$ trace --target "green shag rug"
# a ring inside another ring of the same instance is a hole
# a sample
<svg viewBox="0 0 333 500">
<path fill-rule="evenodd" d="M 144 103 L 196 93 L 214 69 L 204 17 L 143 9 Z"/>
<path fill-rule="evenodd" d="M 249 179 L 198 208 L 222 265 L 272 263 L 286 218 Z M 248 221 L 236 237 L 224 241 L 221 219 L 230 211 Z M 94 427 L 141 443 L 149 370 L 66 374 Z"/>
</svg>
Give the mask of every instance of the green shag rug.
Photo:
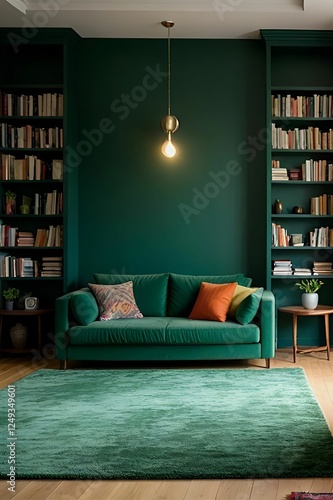
<svg viewBox="0 0 333 500">
<path fill-rule="evenodd" d="M 200 369 L 66 370 L 40 370 L 15 383 L 15 441 L 8 434 L 7 388 L 0 392 L 0 472 L 3 479 L 9 472 L 10 442 L 14 444 L 16 478 L 53 478 L 158 479 L 321 477 L 333 477 L 333 440 L 325 419 L 315 399 L 302 369 Z"/>
</svg>

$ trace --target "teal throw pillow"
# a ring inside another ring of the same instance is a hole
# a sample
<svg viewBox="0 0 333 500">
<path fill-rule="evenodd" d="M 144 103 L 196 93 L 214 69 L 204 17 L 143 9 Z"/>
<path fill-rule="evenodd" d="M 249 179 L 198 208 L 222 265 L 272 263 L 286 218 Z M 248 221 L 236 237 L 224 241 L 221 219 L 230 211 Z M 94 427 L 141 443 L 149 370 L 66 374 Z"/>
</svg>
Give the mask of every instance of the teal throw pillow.
<svg viewBox="0 0 333 500">
<path fill-rule="evenodd" d="M 254 318 L 258 311 L 260 303 L 263 293 L 264 289 L 261 287 L 256 291 L 247 296 L 239 305 L 236 312 L 236 319 L 239 323 L 243 324 L 247 324 L 251 322 Z"/>
<path fill-rule="evenodd" d="M 88 289 L 83 289 L 73 292 L 71 299 L 71 309 L 75 319 L 81 325 L 86 326 L 97 319 L 99 312 L 98 305 L 96 300 L 92 292 Z"/>
</svg>

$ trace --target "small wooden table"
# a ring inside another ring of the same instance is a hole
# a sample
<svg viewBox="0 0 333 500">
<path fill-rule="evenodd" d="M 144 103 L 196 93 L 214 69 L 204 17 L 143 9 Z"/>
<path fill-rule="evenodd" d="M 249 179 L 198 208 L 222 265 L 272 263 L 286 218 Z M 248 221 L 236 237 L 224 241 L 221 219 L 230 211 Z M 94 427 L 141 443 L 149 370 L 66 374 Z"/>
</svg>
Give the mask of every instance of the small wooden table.
<svg viewBox="0 0 333 500">
<path fill-rule="evenodd" d="M 329 329 L 329 315 L 333 313 L 333 306 L 318 305 L 316 309 L 310 310 L 311 309 L 306 309 L 302 306 L 291 306 L 281 307 L 278 309 L 280 312 L 292 314 L 293 318 L 293 358 L 295 364 L 296 362 L 296 353 L 307 353 L 317 351 L 327 351 L 327 359 L 330 360 L 330 352 Z M 324 316 L 325 322 L 325 328 L 326 344 L 325 346 L 317 347 L 306 349 L 298 349 L 297 344 L 297 320 L 298 316 Z"/>
<path fill-rule="evenodd" d="M 0 310 L 0 352 L 9 352 L 16 353 L 31 352 L 31 349 L 11 349 L 3 348 L 1 343 L 2 337 L 3 316 L 20 317 L 24 317 L 33 316 L 37 318 L 38 347 L 38 351 L 41 352 L 42 348 L 42 326 L 41 317 L 45 315 L 49 315 L 54 311 L 51 309 L 37 309 L 33 310 Z"/>
</svg>

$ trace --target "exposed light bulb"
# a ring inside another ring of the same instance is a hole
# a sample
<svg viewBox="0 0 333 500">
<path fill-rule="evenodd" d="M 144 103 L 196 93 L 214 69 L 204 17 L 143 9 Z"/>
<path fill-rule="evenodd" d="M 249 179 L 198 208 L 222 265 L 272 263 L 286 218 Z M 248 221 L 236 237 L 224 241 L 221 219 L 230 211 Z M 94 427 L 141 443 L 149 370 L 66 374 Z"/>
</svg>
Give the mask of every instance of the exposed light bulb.
<svg viewBox="0 0 333 500">
<path fill-rule="evenodd" d="M 161 150 L 164 155 L 169 158 L 173 158 L 176 153 L 176 149 L 173 144 L 172 145 L 171 139 L 167 139 L 163 144 Z"/>
</svg>

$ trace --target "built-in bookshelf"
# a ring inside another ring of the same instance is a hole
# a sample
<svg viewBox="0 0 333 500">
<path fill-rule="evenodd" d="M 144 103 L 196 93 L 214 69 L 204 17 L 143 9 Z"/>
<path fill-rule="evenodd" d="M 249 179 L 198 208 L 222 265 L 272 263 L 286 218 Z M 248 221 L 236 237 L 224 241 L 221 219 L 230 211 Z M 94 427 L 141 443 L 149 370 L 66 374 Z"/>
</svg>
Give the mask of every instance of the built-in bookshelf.
<svg viewBox="0 0 333 500">
<path fill-rule="evenodd" d="M 333 290 L 332 273 L 321 272 L 321 263 L 331 267 L 333 259 L 333 131 L 332 123 L 333 109 L 333 72 L 329 70 L 333 40 L 332 32 L 281 30 L 263 30 L 261 33 L 266 45 L 267 79 L 267 126 L 271 133 L 271 139 L 267 147 L 267 209 L 266 286 L 275 294 L 277 307 L 300 304 L 300 293 L 295 284 L 298 280 L 314 277 L 324 281 L 320 296 L 320 303 L 332 304 Z M 278 346 L 288 345 L 288 325 L 283 325 L 283 317 L 278 329 Z M 287 269 L 281 272 L 279 263 L 287 263 Z M 276 212 L 276 199 L 283 210 Z"/>
<path fill-rule="evenodd" d="M 29 292 L 38 297 L 41 307 L 53 307 L 55 298 L 77 285 L 77 252 L 78 244 L 75 238 L 77 231 L 77 173 L 74 169 L 68 177 L 65 165 L 65 153 L 69 146 L 75 147 L 77 139 L 76 120 L 76 66 L 75 48 L 78 38 L 72 30 L 62 29 L 40 29 L 37 35 L 23 44 L 15 51 L 10 43 L 9 30 L 12 36 L 14 30 L 2 28 L 0 32 L 1 59 L 0 66 L 0 194 L 1 201 L 0 218 L 0 276 L 1 290 L 15 286 L 23 293 Z"/>
<path fill-rule="evenodd" d="M 63 184 L 63 89 L 61 83 L 49 87 L 43 83 L 38 86 L 24 85 L 17 89 L 15 84 L 5 85 L 0 90 L 0 133 L 1 143 L 0 156 L 2 191 L 2 211 L 0 215 L 0 276 L 2 280 L 14 280 L 18 278 L 47 280 L 51 279 L 63 280 Z M 57 265 L 45 271 L 44 258 L 55 258 Z M 53 250 L 52 256 L 49 249 Z"/>
</svg>

